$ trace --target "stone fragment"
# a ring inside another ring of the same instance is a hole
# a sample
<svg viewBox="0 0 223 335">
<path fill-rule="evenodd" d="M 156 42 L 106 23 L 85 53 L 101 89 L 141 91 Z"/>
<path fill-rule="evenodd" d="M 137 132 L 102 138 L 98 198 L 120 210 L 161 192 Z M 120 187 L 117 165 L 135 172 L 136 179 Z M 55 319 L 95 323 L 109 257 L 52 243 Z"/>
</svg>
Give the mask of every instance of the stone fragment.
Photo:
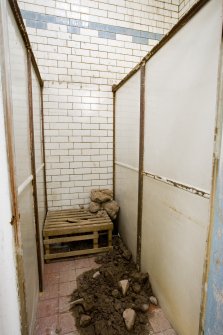
<svg viewBox="0 0 223 335">
<path fill-rule="evenodd" d="M 132 290 L 136 293 L 139 293 L 141 290 L 141 286 L 137 283 L 135 283 L 132 288 L 134 289 Z"/>
<path fill-rule="evenodd" d="M 74 306 L 75 305 L 83 305 L 84 304 L 84 300 L 85 299 L 81 298 L 74 301 L 71 301 L 70 304 Z"/>
<path fill-rule="evenodd" d="M 98 217 L 106 217 L 107 216 L 107 212 L 105 210 L 102 210 L 98 211 L 99 212 L 95 215 Z"/>
<path fill-rule="evenodd" d="M 82 314 L 80 318 L 80 326 L 82 327 L 86 327 L 90 324 L 91 320 L 91 317 L 85 314 Z"/>
<path fill-rule="evenodd" d="M 132 276 L 132 279 L 137 282 L 141 284 L 143 284 L 147 282 L 149 278 L 149 277 L 148 273 L 135 272 Z"/>
<path fill-rule="evenodd" d="M 94 202 L 101 203 L 99 204 L 112 200 L 112 196 L 108 194 L 107 194 L 102 190 L 92 190 L 91 193 L 91 201 Z"/>
<path fill-rule="evenodd" d="M 129 286 L 129 281 L 126 279 L 119 281 L 119 286 L 121 289 L 123 296 L 126 296 Z"/>
<path fill-rule="evenodd" d="M 93 279 L 95 279 L 99 277 L 100 276 L 100 272 L 98 271 L 93 274 Z"/>
<path fill-rule="evenodd" d="M 113 199 L 113 191 L 109 189 L 102 189 L 101 191 L 107 195 L 108 195 L 112 198 L 110 199 Z"/>
<path fill-rule="evenodd" d="M 91 202 L 89 206 L 89 211 L 92 213 L 96 213 L 101 209 L 101 205 L 99 203 L 95 202 Z"/>
<path fill-rule="evenodd" d="M 149 304 L 143 304 L 140 309 L 141 309 L 141 311 L 145 313 L 146 312 L 147 312 L 149 308 Z"/>
<path fill-rule="evenodd" d="M 110 217 L 112 220 L 116 219 L 118 211 L 119 211 L 119 207 L 116 201 L 112 200 L 107 202 L 102 205 L 104 209 Z"/>
<path fill-rule="evenodd" d="M 150 296 L 149 299 L 152 304 L 156 306 L 158 305 L 158 302 L 156 297 L 152 296 Z"/>
<path fill-rule="evenodd" d="M 123 316 L 127 330 L 130 331 L 133 329 L 136 317 L 136 314 L 134 310 L 130 308 L 126 309 L 123 313 Z"/>
</svg>

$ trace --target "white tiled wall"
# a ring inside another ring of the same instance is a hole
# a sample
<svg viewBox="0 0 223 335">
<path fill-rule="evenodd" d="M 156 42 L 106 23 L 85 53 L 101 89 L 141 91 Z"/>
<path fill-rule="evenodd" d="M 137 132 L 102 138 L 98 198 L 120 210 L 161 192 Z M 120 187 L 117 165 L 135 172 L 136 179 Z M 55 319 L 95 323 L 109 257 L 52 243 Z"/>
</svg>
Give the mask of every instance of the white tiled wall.
<svg viewBox="0 0 223 335">
<path fill-rule="evenodd" d="M 179 18 L 181 18 L 195 3 L 199 0 L 180 0 L 179 3 L 180 1 L 179 6 Z"/>
<path fill-rule="evenodd" d="M 122 79 L 178 20 L 178 10 L 179 0 L 167 0 L 163 1 L 147 0 L 99 0 L 95 1 L 85 0 L 66 0 L 62 1 L 52 0 L 20 0 L 19 3 L 41 73 L 45 83 L 44 92 L 45 135 L 46 149 L 48 201 L 50 209 L 68 208 L 72 206 L 87 205 L 89 201 L 89 192 L 91 188 L 106 187 L 112 187 L 112 97 L 111 86 Z"/>
</svg>

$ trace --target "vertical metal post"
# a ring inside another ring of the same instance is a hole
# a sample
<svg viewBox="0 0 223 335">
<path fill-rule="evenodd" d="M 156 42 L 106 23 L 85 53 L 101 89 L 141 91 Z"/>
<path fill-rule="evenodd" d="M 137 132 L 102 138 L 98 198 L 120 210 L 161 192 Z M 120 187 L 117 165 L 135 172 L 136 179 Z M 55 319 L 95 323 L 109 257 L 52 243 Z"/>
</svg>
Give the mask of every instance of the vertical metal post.
<svg viewBox="0 0 223 335">
<path fill-rule="evenodd" d="M 44 126 L 44 120 L 43 103 L 43 86 L 41 86 L 41 118 L 42 136 L 42 143 L 43 155 L 44 171 L 44 185 L 45 201 L 45 205 L 46 213 L 47 215 L 48 207 L 47 193 L 46 180 L 46 164 L 45 147 L 45 143 Z"/>
<path fill-rule="evenodd" d="M 2 0 L 0 3 L 0 36 L 1 58 L 0 56 L 2 72 L 1 70 L 2 81 L 3 101 L 5 122 L 6 134 L 6 141 L 8 161 L 10 184 L 11 202 L 12 218 L 11 223 L 13 227 L 15 246 L 16 268 L 18 280 L 18 291 L 20 307 L 21 327 L 21 334 L 28 335 L 27 311 L 26 306 L 25 279 L 23 261 L 23 253 L 21 235 L 20 219 L 19 215 L 17 190 L 16 173 L 15 163 L 14 146 L 13 121 L 11 91 L 10 72 L 8 36 L 7 21 L 7 14 L 6 1 Z"/>
<path fill-rule="evenodd" d="M 116 154 L 115 147 L 116 142 L 115 141 L 115 134 L 116 136 L 115 131 L 116 131 L 115 126 L 116 118 L 114 117 L 116 117 L 115 113 L 116 97 L 116 93 L 117 92 L 113 91 L 113 197 L 115 200 L 115 158 Z"/>
<path fill-rule="evenodd" d="M 33 111 L 33 106 L 32 87 L 31 56 L 29 49 L 27 49 L 27 58 L 28 80 L 28 90 L 29 112 L 29 118 L 30 140 L 30 149 L 31 163 L 31 167 L 33 178 L 33 194 L 34 208 L 35 220 L 36 240 L 37 258 L 38 264 L 39 286 L 40 291 L 44 290 L 43 289 L 43 277 L 42 273 L 41 254 L 40 236 L 39 225 L 38 202 L 37 194 L 36 175 L 35 152 L 34 126 Z"/>
<path fill-rule="evenodd" d="M 140 270 L 141 266 L 141 245 L 142 223 L 142 219 L 143 197 L 143 179 L 144 157 L 144 125 L 145 103 L 145 63 L 143 63 L 140 70 L 141 71 L 140 76 L 141 74 L 140 81 L 140 126 L 139 137 L 140 135 L 139 142 L 139 165 L 138 186 L 138 204 L 137 225 L 137 250 L 136 261 L 138 269 Z"/>
</svg>

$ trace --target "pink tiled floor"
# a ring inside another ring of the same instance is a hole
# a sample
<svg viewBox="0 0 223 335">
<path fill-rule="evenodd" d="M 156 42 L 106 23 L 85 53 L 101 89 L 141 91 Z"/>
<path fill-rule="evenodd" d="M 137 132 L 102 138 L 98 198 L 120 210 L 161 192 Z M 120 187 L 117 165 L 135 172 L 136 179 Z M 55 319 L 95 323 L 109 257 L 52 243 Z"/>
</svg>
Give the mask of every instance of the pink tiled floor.
<svg viewBox="0 0 223 335">
<path fill-rule="evenodd" d="M 76 287 L 76 280 L 77 276 L 86 271 L 98 267 L 94 260 L 94 257 L 86 257 L 78 259 L 47 264 L 46 263 L 44 270 L 44 291 L 40 293 L 35 330 L 35 335 L 80 335 L 75 326 L 75 321 L 72 315 L 69 311 L 69 307 L 70 295 Z M 152 329 L 149 335 L 176 335 L 169 322 L 160 308 L 151 307 L 149 311 L 149 322 L 152 328 Z"/>
</svg>

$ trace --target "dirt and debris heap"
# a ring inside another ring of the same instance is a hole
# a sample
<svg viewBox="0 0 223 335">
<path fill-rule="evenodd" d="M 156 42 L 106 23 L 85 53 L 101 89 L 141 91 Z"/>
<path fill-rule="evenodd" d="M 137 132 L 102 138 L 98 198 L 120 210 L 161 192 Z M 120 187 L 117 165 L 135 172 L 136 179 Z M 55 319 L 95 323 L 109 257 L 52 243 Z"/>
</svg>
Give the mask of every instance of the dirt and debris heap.
<svg viewBox="0 0 223 335">
<path fill-rule="evenodd" d="M 113 198 L 113 194 L 112 190 L 106 189 L 101 189 L 103 190 L 97 189 L 95 189 L 91 191 L 91 202 L 89 206 L 89 211 L 93 213 L 99 213 L 97 214 L 102 215 L 105 210 L 112 220 L 115 220 L 117 216 L 119 209 L 119 207 L 117 203 Z"/>
<path fill-rule="evenodd" d="M 153 296 L 148 274 L 137 271 L 136 266 L 131 257 L 130 253 L 126 248 L 120 238 L 115 237 L 113 242 L 114 250 L 107 254 L 97 257 L 97 262 L 102 265 L 97 269 L 91 270 L 79 276 L 77 281 L 78 287 L 74 292 L 71 299 L 71 309 L 76 319 L 76 323 L 81 335 L 125 335 L 130 334 L 145 335 L 149 333 L 148 316 L 148 310 L 150 302 L 150 297 Z"/>
</svg>

